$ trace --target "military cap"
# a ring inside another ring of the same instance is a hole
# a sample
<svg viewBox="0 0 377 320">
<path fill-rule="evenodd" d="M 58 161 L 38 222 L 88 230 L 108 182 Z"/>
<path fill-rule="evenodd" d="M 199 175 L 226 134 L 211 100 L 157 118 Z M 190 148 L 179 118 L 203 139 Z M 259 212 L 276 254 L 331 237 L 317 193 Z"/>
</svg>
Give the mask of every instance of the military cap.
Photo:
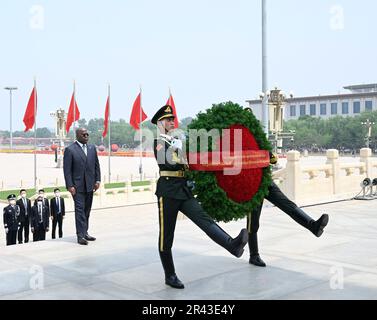
<svg viewBox="0 0 377 320">
<path fill-rule="evenodd" d="M 18 197 L 14 194 L 9 194 L 11 195 L 8 195 L 7 199 L 10 200 L 16 200 L 17 198 Z"/>
<path fill-rule="evenodd" d="M 171 106 L 167 105 L 159 109 L 152 119 L 151 122 L 156 125 L 158 121 L 162 120 L 166 118 L 175 118 L 174 114 L 173 113 L 173 109 Z"/>
</svg>

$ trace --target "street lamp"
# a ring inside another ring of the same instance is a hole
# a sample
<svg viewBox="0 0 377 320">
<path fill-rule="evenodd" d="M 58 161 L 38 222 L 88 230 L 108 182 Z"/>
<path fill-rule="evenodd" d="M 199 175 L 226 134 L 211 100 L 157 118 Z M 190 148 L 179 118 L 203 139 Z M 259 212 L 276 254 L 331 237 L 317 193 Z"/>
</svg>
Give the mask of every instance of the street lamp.
<svg viewBox="0 0 377 320">
<path fill-rule="evenodd" d="M 18 89 L 17 87 L 5 87 L 4 89 L 9 91 L 10 95 L 10 149 L 13 150 L 13 137 L 12 120 L 12 92 Z"/>
<path fill-rule="evenodd" d="M 58 110 L 50 112 L 50 116 L 51 116 L 55 119 L 56 129 L 56 138 L 58 138 L 60 143 L 58 150 L 57 168 L 62 168 L 63 166 L 63 157 L 64 141 L 66 138 L 66 117 L 65 110 L 60 107 Z"/>
<path fill-rule="evenodd" d="M 262 44 L 262 88 L 263 96 L 261 97 L 262 101 L 262 120 L 265 132 L 268 137 L 269 131 L 269 115 L 268 108 L 267 93 L 268 81 L 267 77 L 268 75 L 267 52 L 267 0 L 262 0 Z"/>
<path fill-rule="evenodd" d="M 283 146 L 283 139 L 293 139 L 295 132 L 292 131 L 288 132 L 283 132 L 283 119 L 284 107 L 286 103 L 287 98 L 285 93 L 281 90 L 276 87 L 272 91 L 267 91 L 266 96 L 268 102 L 269 110 L 269 123 L 268 127 L 270 140 L 274 143 L 274 153 L 280 153 L 281 149 Z M 290 98 L 293 98 L 293 93 L 289 93 Z M 262 93 L 261 96 L 262 99 Z"/>
<path fill-rule="evenodd" d="M 371 135 L 372 131 L 372 126 L 375 125 L 375 122 L 372 122 L 368 119 L 367 118 L 366 122 L 361 122 L 361 124 L 366 126 L 368 130 L 368 132 L 366 138 L 366 144 L 367 148 L 370 148 L 370 140 L 372 133 Z"/>
</svg>

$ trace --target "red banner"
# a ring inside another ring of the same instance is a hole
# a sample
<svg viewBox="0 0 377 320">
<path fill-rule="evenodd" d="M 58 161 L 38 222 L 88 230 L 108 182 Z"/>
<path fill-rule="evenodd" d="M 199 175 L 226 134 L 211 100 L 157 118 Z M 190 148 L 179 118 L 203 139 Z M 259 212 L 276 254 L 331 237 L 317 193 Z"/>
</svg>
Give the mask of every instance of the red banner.
<svg viewBox="0 0 377 320">
<path fill-rule="evenodd" d="M 263 150 L 244 150 L 237 152 L 222 152 L 218 151 L 212 152 L 190 153 L 188 154 L 188 158 L 190 170 L 199 171 L 222 171 L 225 169 L 239 168 L 244 169 L 249 169 L 264 168 L 270 166 L 270 160 L 269 151 Z"/>
</svg>

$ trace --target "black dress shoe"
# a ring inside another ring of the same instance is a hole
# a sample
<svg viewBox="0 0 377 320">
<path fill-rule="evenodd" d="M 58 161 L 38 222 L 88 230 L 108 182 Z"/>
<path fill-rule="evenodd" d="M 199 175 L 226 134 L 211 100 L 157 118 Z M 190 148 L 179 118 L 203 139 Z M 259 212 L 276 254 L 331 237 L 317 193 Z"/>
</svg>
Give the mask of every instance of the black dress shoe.
<svg viewBox="0 0 377 320">
<path fill-rule="evenodd" d="M 318 220 L 314 222 L 313 227 L 313 228 L 312 232 L 318 237 L 319 237 L 323 234 L 324 230 L 324 229 L 327 225 L 329 221 L 329 217 L 327 214 L 323 214 Z"/>
<path fill-rule="evenodd" d="M 83 238 L 79 238 L 78 240 L 78 244 L 83 245 L 88 245 L 88 241 Z"/>
<path fill-rule="evenodd" d="M 86 237 L 85 235 L 85 240 L 90 241 L 96 241 L 96 238 L 89 235 L 87 235 Z"/>
<path fill-rule="evenodd" d="M 249 260 L 249 263 L 259 267 L 266 267 L 266 264 L 265 263 L 258 254 L 258 255 L 251 256 Z"/>
<path fill-rule="evenodd" d="M 184 289 L 184 284 L 180 281 L 176 275 L 176 274 L 169 276 L 165 278 L 165 282 L 167 286 L 168 285 L 176 289 Z"/>
</svg>

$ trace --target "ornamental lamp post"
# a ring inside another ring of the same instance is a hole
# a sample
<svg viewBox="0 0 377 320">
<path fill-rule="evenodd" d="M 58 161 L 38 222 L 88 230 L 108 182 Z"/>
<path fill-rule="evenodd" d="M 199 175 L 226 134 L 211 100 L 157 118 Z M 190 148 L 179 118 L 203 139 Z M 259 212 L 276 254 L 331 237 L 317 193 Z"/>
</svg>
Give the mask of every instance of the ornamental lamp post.
<svg viewBox="0 0 377 320">
<path fill-rule="evenodd" d="M 366 122 L 361 122 L 361 124 L 366 126 L 368 130 L 365 140 L 366 140 L 366 147 L 369 148 L 370 148 L 370 141 L 372 133 L 372 126 L 375 125 L 375 122 L 371 122 L 370 119 L 367 119 Z"/>
</svg>

